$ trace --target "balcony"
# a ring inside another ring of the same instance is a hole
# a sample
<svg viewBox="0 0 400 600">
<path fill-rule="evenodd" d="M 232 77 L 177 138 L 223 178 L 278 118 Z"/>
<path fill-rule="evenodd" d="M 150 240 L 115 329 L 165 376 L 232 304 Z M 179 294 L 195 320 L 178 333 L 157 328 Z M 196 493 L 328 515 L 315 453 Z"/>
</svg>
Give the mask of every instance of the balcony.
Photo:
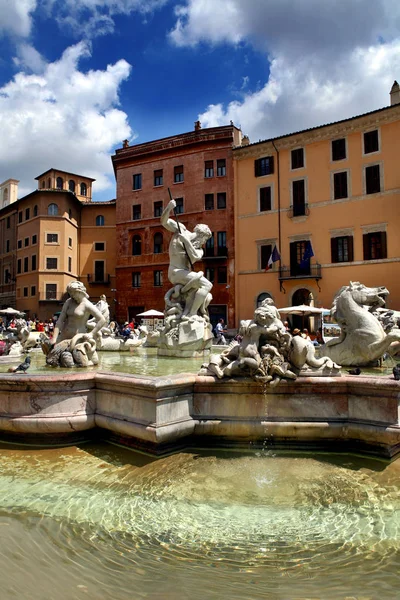
<svg viewBox="0 0 400 600">
<path fill-rule="evenodd" d="M 322 278 L 321 271 L 321 265 L 317 264 L 309 265 L 309 269 L 305 268 L 301 269 L 297 264 L 291 267 L 287 266 L 282 266 L 279 270 L 279 281 L 298 279 L 313 279 L 318 280 Z"/>
<path fill-rule="evenodd" d="M 227 259 L 228 255 L 228 250 L 226 246 L 221 246 L 216 248 L 216 255 L 215 252 L 214 254 L 215 250 L 214 248 L 205 248 L 205 251 L 202 259 L 207 261 L 210 260 Z"/>
<path fill-rule="evenodd" d="M 290 206 L 288 213 L 287 213 L 289 218 L 293 218 L 303 216 L 308 216 L 310 213 L 309 205 L 306 202 L 305 204 L 301 204 L 295 205 Z"/>
<path fill-rule="evenodd" d="M 106 274 L 102 276 L 94 274 L 87 274 L 87 278 L 88 284 L 92 286 L 95 285 L 109 286 L 111 283 L 111 276 L 110 274 Z"/>
</svg>

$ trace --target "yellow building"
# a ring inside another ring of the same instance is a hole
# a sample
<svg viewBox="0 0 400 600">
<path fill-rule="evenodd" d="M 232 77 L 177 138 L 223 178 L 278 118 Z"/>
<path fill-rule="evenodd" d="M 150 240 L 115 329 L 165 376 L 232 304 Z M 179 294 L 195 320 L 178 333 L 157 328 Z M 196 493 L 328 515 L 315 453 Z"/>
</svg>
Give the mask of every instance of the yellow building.
<svg viewBox="0 0 400 600">
<path fill-rule="evenodd" d="M 66 298 L 66 287 L 71 280 L 79 279 L 86 285 L 91 301 L 96 302 L 102 293 L 107 296 L 114 314 L 112 300 L 114 295 L 116 251 L 115 246 L 115 201 L 100 203 L 92 202 L 92 185 L 94 179 L 58 170 L 51 169 L 37 177 L 38 189 L 19 199 L 15 198 L 0 209 L 0 231 L 2 235 L 0 247 L 0 307 L 13 306 L 31 316 L 47 319 L 60 310 L 61 305 Z"/>
<path fill-rule="evenodd" d="M 360 116 L 240 147 L 234 150 L 235 177 L 236 277 L 236 309 L 239 320 L 251 317 L 256 306 L 265 296 L 271 296 L 278 307 L 304 303 L 329 308 L 336 292 L 351 281 L 359 281 L 368 286 L 385 285 L 391 293 L 388 303 L 390 307 L 400 309 L 400 237 L 398 233 L 400 219 L 400 171 L 399 167 L 400 111 L 399 85 L 395 82 L 391 93 L 392 105 Z M 265 271 L 275 244 L 282 259 L 273 263 L 272 269 Z"/>
</svg>

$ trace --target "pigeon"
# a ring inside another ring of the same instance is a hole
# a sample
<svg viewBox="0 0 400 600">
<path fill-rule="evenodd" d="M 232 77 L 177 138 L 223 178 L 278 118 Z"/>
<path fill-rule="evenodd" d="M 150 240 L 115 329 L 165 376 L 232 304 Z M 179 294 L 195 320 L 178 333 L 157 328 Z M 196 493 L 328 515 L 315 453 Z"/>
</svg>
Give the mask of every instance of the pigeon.
<svg viewBox="0 0 400 600">
<path fill-rule="evenodd" d="M 31 359 L 28 355 L 25 359 L 25 361 L 16 367 L 10 367 L 8 371 L 8 372 L 13 373 L 21 372 L 24 373 L 29 369 L 31 361 Z"/>
<path fill-rule="evenodd" d="M 400 363 L 399 363 L 394 367 L 393 368 L 393 372 L 394 378 L 397 382 L 398 381 L 400 380 Z"/>
<path fill-rule="evenodd" d="M 351 375 L 360 375 L 361 373 L 361 369 L 358 367 L 356 367 L 356 368 L 348 370 L 347 372 Z"/>
</svg>

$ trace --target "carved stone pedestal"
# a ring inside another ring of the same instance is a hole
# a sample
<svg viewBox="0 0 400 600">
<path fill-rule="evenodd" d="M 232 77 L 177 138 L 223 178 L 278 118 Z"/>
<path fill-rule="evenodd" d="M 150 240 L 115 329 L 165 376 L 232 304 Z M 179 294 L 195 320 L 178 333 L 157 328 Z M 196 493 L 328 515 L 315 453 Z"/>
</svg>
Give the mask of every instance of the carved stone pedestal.
<svg viewBox="0 0 400 600">
<path fill-rule="evenodd" d="M 178 324 L 171 329 L 166 328 L 161 332 L 158 350 L 158 356 L 172 356 L 184 358 L 195 357 L 205 357 L 209 356 L 212 344 L 213 337 L 211 325 L 206 319 L 196 318 L 191 320 L 180 320 Z"/>
</svg>

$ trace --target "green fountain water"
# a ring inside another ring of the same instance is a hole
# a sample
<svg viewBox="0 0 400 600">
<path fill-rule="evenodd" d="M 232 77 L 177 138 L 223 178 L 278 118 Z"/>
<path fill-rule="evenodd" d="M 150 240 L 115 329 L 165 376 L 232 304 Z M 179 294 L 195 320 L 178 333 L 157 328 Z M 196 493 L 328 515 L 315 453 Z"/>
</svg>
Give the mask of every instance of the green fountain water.
<svg viewBox="0 0 400 600">
<path fill-rule="evenodd" d="M 107 445 L 88 445 L 77 448 L 43 450 L 21 449 L 4 445 L 0 449 L 0 510 L 2 599 L 59 600 L 81 598 L 121 600 L 143 598 L 154 600 L 187 599 L 196 600 L 325 598 L 397 598 L 400 584 L 400 498 L 399 487 L 400 461 L 391 464 L 347 456 L 274 455 L 270 451 L 242 454 L 231 452 L 186 452 L 159 459 Z"/>
</svg>

